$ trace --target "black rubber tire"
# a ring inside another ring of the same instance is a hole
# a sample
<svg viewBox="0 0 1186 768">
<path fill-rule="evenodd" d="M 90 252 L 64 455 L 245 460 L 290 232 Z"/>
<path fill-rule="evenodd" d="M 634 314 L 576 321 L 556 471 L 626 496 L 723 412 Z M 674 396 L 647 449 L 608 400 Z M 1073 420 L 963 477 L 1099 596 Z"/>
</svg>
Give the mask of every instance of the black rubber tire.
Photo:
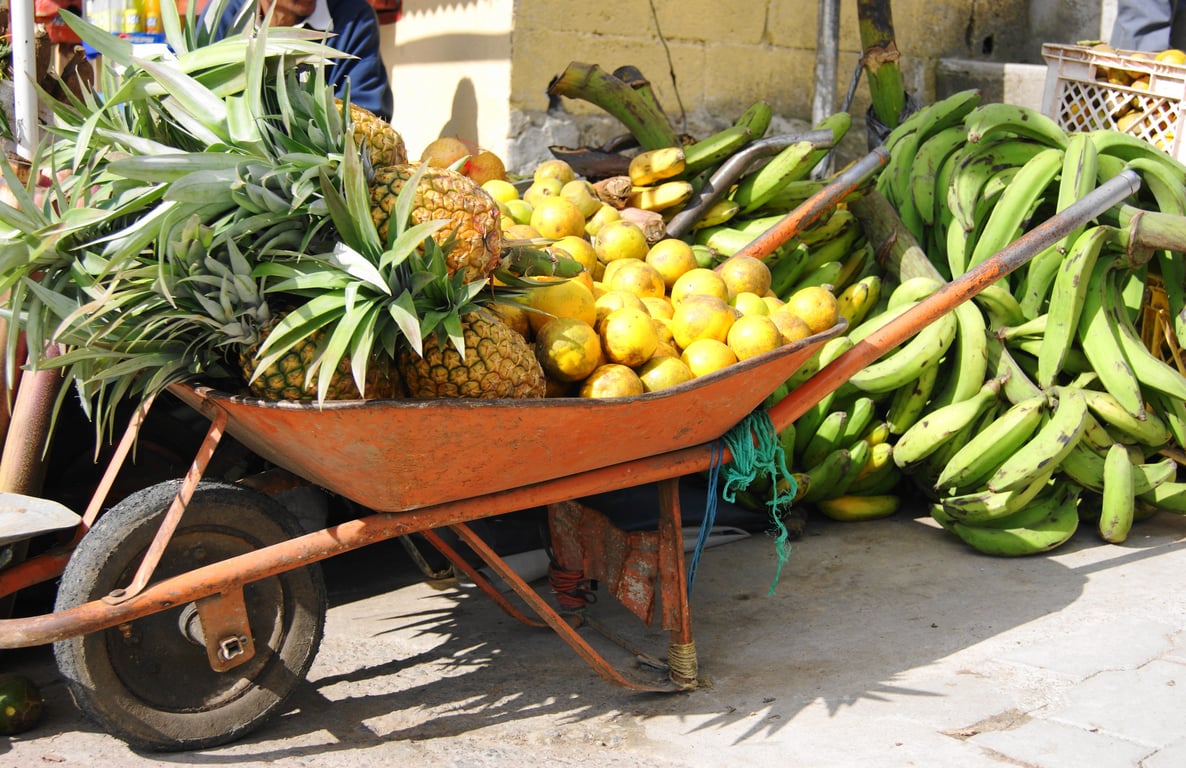
<svg viewBox="0 0 1186 768">
<path fill-rule="evenodd" d="M 305 679 L 323 636 L 327 599 L 321 568 L 315 565 L 294 569 L 243 587 L 256 653 L 250 661 L 222 674 L 211 669 L 204 648 L 182 633 L 179 621 L 186 605 L 147 616 L 128 625 L 54 643 L 55 660 L 80 711 L 135 748 L 154 751 L 173 751 L 205 748 L 237 740 L 279 714 L 287 699 Z M 204 481 L 198 486 L 154 576 L 154 581 L 301 535 L 295 520 L 281 504 L 263 493 L 231 484 Z M 156 485 L 134 493 L 100 517 L 75 550 L 63 574 L 54 610 L 58 611 L 94 600 L 129 584 L 144 553 L 178 490 L 179 480 Z"/>
</svg>

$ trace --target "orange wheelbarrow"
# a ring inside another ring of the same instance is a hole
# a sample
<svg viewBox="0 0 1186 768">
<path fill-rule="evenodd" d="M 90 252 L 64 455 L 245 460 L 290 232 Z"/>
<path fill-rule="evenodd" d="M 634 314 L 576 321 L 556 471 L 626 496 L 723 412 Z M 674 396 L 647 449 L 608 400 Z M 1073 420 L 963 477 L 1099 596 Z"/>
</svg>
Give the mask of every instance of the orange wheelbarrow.
<svg viewBox="0 0 1186 768">
<path fill-rule="evenodd" d="M 719 441 L 808 359 L 825 340 L 845 330 L 842 323 L 820 334 L 668 390 L 615 400 L 403 400 L 340 402 L 324 404 L 270 403 L 236 397 L 198 385 L 175 385 L 170 392 L 209 418 L 210 428 L 185 478 L 136 492 L 99 516 L 99 509 L 148 405 L 138 411 L 70 544 L 0 571 L 0 597 L 61 574 L 53 613 L 0 621 L 0 649 L 54 643 L 56 661 L 79 707 L 108 731 L 137 747 L 159 750 L 194 749 L 233 741 L 274 717 L 308 672 L 323 632 L 327 601 L 317 562 L 369 544 L 414 533 L 423 534 L 513 616 L 534 624 L 434 533 L 448 527 L 550 628 L 607 681 L 638 690 L 686 690 L 696 685 L 697 671 L 684 572 L 678 480 L 730 457 Z M 663 597 L 662 628 L 670 632 L 667 680 L 641 683 L 610 666 L 567 619 L 508 566 L 468 525 L 472 521 L 650 483 L 659 487 L 659 520 L 653 564 Z M 785 427 L 856 372 L 1065 234 L 1136 190 L 1136 174 L 1124 174 L 853 347 L 768 411 L 776 430 Z M 203 480 L 208 463 L 225 432 L 280 469 L 279 481 L 315 484 L 375 512 L 305 534 L 271 495 L 276 473 L 233 484 Z M 880 149 L 838 176 L 837 181 L 788 216 L 783 229 L 750 245 L 753 256 L 770 252 L 885 162 Z M 0 503 L 0 534 L 12 517 Z M 478 461 L 451 462 L 453 452 Z"/>
</svg>

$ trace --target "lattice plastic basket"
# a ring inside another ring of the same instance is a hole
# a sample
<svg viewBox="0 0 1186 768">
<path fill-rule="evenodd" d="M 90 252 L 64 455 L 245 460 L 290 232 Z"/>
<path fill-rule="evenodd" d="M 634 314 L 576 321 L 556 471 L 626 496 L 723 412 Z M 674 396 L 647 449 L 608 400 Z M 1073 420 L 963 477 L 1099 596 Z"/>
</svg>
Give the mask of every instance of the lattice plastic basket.
<svg viewBox="0 0 1186 768">
<path fill-rule="evenodd" d="M 1186 142 L 1182 139 L 1186 128 L 1186 110 L 1182 102 L 1186 99 L 1186 65 L 1155 61 L 1152 53 L 1102 49 L 1080 45 L 1043 44 L 1042 52 L 1048 66 L 1043 111 L 1068 131 L 1084 131 L 1111 128 L 1145 139 L 1179 160 L 1186 160 Z"/>
</svg>

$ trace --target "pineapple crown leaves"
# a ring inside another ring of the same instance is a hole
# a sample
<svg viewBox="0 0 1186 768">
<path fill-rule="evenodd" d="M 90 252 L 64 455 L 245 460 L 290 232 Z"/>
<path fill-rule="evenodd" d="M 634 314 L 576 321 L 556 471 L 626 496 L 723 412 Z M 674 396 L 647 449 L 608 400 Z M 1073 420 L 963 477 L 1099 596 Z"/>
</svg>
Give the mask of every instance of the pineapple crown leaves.
<svg viewBox="0 0 1186 768">
<path fill-rule="evenodd" d="M 415 190 L 411 184 L 400 194 L 395 240 L 387 250 L 381 246 L 369 209 L 369 195 L 361 169 L 352 158 L 355 154 L 347 150 L 343 173 L 344 192 L 339 191 L 327 173 L 321 176 L 322 193 L 340 241 L 325 253 L 306 252 L 298 261 L 275 260 L 257 265 L 254 274 L 267 280 L 266 292 L 306 298 L 305 302 L 285 315 L 262 343 L 252 379 L 319 330 L 330 329 L 318 346 L 314 361 L 308 366 L 306 386 L 316 378 L 319 400 L 325 399 L 331 376 L 319 374 L 324 369 L 333 369 L 341 358 L 349 354 L 352 373 L 360 391 L 365 391 L 366 367 L 374 349 L 383 348 L 393 356 L 397 339 L 402 336 L 419 349 L 422 343 L 422 331 L 408 264 L 422 244 L 433 243 L 431 235 L 447 223 L 439 220 L 408 227 Z"/>
<path fill-rule="evenodd" d="M 260 146 L 261 138 L 256 116 L 263 114 L 262 103 L 265 84 L 279 79 L 275 73 L 304 62 L 323 68 L 325 61 L 343 55 L 324 43 L 325 33 L 293 28 L 248 27 L 216 40 L 210 20 L 220 18 L 215 7 L 205 18 L 205 26 L 190 15 L 183 29 L 174 7 L 162 3 L 162 15 L 171 52 L 152 58 L 135 57 L 131 45 L 66 11 L 61 14 L 66 22 L 82 39 L 97 49 L 112 66 L 103 68 L 103 92 L 110 95 L 105 105 L 118 105 L 132 113 L 133 135 L 149 136 L 166 135 L 170 145 L 177 146 L 186 135 L 195 141 L 195 147 L 223 144 L 237 147 Z M 83 113 L 74 103 L 74 112 L 86 115 L 95 114 L 94 105 Z M 67 123 L 78 124 L 77 114 L 72 117 L 66 111 Z M 216 0 L 219 7 L 225 6 L 225 0 Z M 62 118 L 62 107 L 55 111 Z"/>
</svg>

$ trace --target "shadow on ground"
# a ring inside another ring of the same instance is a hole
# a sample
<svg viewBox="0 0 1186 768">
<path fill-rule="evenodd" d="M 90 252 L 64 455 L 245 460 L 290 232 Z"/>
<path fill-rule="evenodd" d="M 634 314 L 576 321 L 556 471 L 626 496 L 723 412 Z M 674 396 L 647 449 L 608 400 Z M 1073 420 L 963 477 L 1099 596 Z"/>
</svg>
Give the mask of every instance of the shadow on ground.
<svg viewBox="0 0 1186 768">
<path fill-rule="evenodd" d="M 603 681 L 549 630 L 527 627 L 510 618 L 471 585 L 424 579 L 397 541 L 385 542 L 325 562 L 332 600 L 325 640 L 314 667 L 290 711 L 260 731 L 230 746 L 193 753 L 153 756 L 156 761 L 186 764 L 248 764 L 276 760 L 329 766 L 362 764 L 336 761 L 331 756 L 390 742 L 417 744 L 436 739 L 495 738 L 505 744 L 643 742 L 648 724 L 674 721 L 675 738 L 711 733 L 715 743 L 735 745 L 774 739 L 808 707 L 821 703 L 832 717 L 863 701 L 942 696 L 944 692 L 901 684 L 903 675 L 1066 608 L 1081 595 L 1093 570 L 1137 562 L 1183 546 L 1181 518 L 1144 522 L 1144 534 L 1090 566 L 1070 568 L 1053 555 L 1009 560 L 976 555 L 921 515 L 903 513 L 889 520 L 845 525 L 813 518 L 770 593 L 777 566 L 773 539 L 760 534 L 705 552 L 692 596 L 693 626 L 704 685 L 681 694 L 634 693 Z M 44 648 L 13 652 L 10 661 L 37 669 L 50 703 L 44 725 L 20 739 L 62 744 L 68 733 L 98 734 L 98 729 L 73 711 Z M 655 657 L 666 657 L 666 632 L 647 628 L 605 596 L 589 610 L 596 620 Z M 589 641 L 620 669 L 636 677 L 656 674 L 639 666 L 632 655 L 585 628 Z M 1102 546 L 1088 530 L 1082 530 L 1055 555 Z"/>
</svg>

